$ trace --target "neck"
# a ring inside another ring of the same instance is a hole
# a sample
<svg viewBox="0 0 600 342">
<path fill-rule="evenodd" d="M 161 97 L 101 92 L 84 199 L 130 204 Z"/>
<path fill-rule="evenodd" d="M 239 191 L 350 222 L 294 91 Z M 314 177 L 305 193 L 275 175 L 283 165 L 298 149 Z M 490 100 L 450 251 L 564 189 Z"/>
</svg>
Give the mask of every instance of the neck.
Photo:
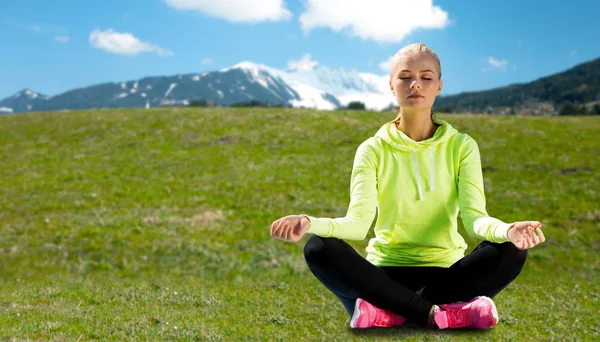
<svg viewBox="0 0 600 342">
<path fill-rule="evenodd" d="M 438 126 L 432 122 L 431 115 L 431 108 L 426 109 L 410 110 L 401 109 L 401 116 L 399 122 L 396 123 L 396 127 L 408 136 L 408 137 L 414 141 L 420 141 L 429 139 L 434 136 L 434 135 Z"/>
</svg>

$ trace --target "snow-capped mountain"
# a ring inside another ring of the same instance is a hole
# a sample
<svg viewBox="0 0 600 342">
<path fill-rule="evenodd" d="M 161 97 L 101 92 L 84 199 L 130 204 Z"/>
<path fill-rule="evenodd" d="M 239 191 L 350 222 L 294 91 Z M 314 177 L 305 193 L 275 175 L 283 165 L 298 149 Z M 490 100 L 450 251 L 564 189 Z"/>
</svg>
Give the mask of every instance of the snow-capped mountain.
<svg viewBox="0 0 600 342">
<path fill-rule="evenodd" d="M 380 110 L 386 108 L 391 104 L 395 104 L 395 99 L 389 89 L 389 77 L 366 73 L 351 72 L 340 69 L 333 69 L 322 66 L 315 66 L 309 69 L 301 69 L 284 71 L 268 67 L 264 65 L 244 62 L 223 70 L 238 69 L 247 70 L 256 74 L 260 71 L 279 77 L 302 94 L 302 89 L 308 86 L 328 93 L 336 97 L 343 106 L 353 101 L 360 101 L 365 103 L 366 107 L 371 109 Z M 317 106 L 308 106 L 320 109 L 331 109 L 324 105 L 319 106 L 317 101 Z"/>
<path fill-rule="evenodd" d="M 23 112 L 32 110 L 36 106 L 40 103 L 45 102 L 48 98 L 48 96 L 35 92 L 29 89 L 24 89 L 19 91 L 12 96 L 0 101 L 0 114 L 4 113 Z"/>
<path fill-rule="evenodd" d="M 155 107 L 169 105 L 186 105 L 195 100 L 210 100 L 221 107 L 254 100 L 267 104 L 322 109 L 335 109 L 346 105 L 352 101 L 362 101 L 368 108 L 380 110 L 395 102 L 387 87 L 387 77 L 318 66 L 308 70 L 281 70 L 249 62 L 242 62 L 231 67 L 211 72 L 170 76 L 149 77 L 124 82 L 99 84 L 75 89 L 50 97 L 26 89 L 0 101 L 0 113 L 73 109 L 132 107 Z"/>
<path fill-rule="evenodd" d="M 246 75 L 251 82 L 260 84 L 268 89 L 274 80 L 285 83 L 290 88 L 292 92 L 288 93 L 295 98 L 289 100 L 288 104 L 294 107 L 304 107 L 322 109 L 334 109 L 340 106 L 340 102 L 330 93 L 310 84 L 299 81 L 292 77 L 287 73 L 264 65 L 256 64 L 249 62 L 242 62 L 229 68 L 221 69 L 219 73 L 228 73 L 241 71 Z"/>
</svg>

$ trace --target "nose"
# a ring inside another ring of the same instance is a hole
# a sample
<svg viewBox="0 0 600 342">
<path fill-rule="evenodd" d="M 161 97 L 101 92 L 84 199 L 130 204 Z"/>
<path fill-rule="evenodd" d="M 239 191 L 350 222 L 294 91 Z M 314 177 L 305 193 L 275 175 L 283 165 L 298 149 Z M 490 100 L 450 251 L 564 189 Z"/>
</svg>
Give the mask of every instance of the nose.
<svg viewBox="0 0 600 342">
<path fill-rule="evenodd" d="M 412 89 L 416 88 L 419 89 L 421 88 L 419 83 L 416 80 L 412 82 L 410 86 L 411 90 Z"/>
</svg>

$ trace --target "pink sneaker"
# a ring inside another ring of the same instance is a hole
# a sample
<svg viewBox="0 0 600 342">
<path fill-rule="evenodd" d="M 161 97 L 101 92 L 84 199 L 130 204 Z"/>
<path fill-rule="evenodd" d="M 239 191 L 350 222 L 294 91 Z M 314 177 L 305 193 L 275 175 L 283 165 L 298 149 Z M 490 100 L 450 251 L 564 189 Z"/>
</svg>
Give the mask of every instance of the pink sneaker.
<svg viewBox="0 0 600 342">
<path fill-rule="evenodd" d="M 365 300 L 358 298 L 356 301 L 354 312 L 350 322 L 350 327 L 353 328 L 389 327 L 400 326 L 406 321 L 406 319 L 389 311 L 378 308 L 371 304 Z"/>
<path fill-rule="evenodd" d="M 440 310 L 435 313 L 434 320 L 439 329 L 454 328 L 464 328 L 487 329 L 491 328 L 496 325 L 498 318 L 497 308 L 491 298 L 484 296 L 478 296 L 469 302 L 465 303 L 445 304 L 440 306 Z"/>
</svg>

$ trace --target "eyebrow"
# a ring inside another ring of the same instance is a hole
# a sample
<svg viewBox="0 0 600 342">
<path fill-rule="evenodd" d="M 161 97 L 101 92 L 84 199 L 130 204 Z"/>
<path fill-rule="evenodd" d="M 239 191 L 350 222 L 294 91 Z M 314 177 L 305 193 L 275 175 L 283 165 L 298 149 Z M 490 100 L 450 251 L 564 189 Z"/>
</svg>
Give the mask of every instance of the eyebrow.
<svg viewBox="0 0 600 342">
<path fill-rule="evenodd" d="M 427 69 L 428 70 L 422 70 L 419 72 L 428 72 L 435 73 L 431 70 Z M 399 72 L 411 72 L 411 70 L 402 70 Z"/>
</svg>

